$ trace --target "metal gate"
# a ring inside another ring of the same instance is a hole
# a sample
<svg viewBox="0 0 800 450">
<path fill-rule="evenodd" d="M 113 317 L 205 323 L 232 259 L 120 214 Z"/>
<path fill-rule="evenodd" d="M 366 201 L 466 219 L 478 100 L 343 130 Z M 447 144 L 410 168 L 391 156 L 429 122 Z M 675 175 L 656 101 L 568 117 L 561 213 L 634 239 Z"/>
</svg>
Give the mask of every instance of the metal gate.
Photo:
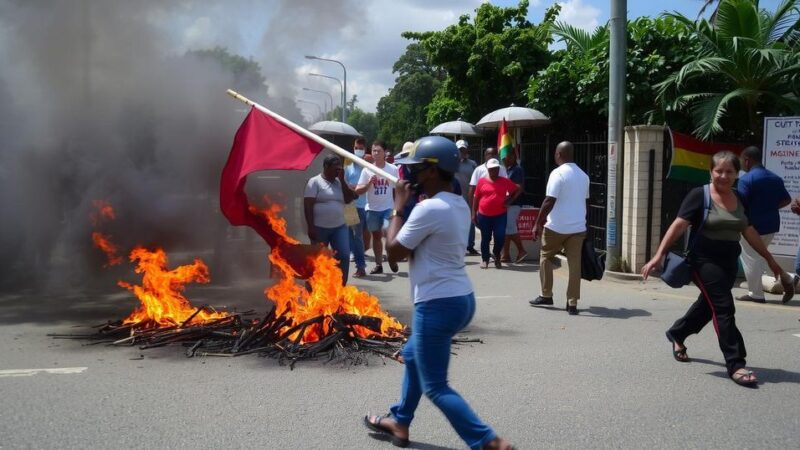
<svg viewBox="0 0 800 450">
<path fill-rule="evenodd" d="M 536 130 L 525 130 L 521 146 L 522 164 L 526 177 L 525 183 L 526 203 L 540 207 L 545 197 L 546 185 L 549 174 L 556 167 L 553 157 L 555 147 L 558 143 L 566 140 L 573 143 L 575 150 L 575 163 L 588 174 L 590 181 L 590 195 L 587 216 L 587 238 L 593 242 L 596 249 L 606 250 L 606 239 L 607 171 L 607 155 L 608 149 L 607 136 L 603 134 L 597 135 L 561 136 L 553 134 L 542 135 Z"/>
</svg>

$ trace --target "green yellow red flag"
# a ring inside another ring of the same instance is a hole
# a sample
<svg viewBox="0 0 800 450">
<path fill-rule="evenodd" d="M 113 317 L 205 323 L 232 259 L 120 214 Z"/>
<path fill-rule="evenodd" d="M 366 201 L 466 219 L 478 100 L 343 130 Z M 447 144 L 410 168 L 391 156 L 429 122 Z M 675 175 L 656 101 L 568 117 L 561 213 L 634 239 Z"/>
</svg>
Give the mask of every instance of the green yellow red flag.
<svg viewBox="0 0 800 450">
<path fill-rule="evenodd" d="M 502 160 L 507 155 L 514 150 L 514 141 L 508 129 L 505 119 L 503 119 L 502 123 L 499 130 L 497 140 L 497 147 L 499 158 Z"/>
<path fill-rule="evenodd" d="M 725 150 L 731 151 L 737 154 L 741 153 L 743 146 L 738 144 L 726 144 L 705 142 L 677 132 L 670 131 L 672 143 L 672 156 L 667 179 L 698 184 L 707 184 L 710 180 L 711 157 L 716 153 Z"/>
</svg>

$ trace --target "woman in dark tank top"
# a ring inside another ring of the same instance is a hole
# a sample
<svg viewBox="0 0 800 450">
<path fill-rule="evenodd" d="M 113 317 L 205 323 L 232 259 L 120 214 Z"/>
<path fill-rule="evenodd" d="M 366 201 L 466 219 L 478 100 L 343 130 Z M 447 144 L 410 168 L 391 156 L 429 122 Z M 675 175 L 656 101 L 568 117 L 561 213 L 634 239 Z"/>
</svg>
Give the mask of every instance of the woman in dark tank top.
<svg viewBox="0 0 800 450">
<path fill-rule="evenodd" d="M 756 385 L 758 381 L 754 374 L 746 369 L 746 351 L 742 336 L 735 323 L 733 297 L 731 292 L 738 272 L 737 259 L 741 251 L 739 241 L 741 236 L 765 259 L 777 278 L 784 272 L 764 245 L 757 232 L 749 223 L 747 216 L 747 206 L 733 189 L 740 167 L 739 157 L 730 152 L 718 152 L 712 159 L 710 193 L 711 207 L 706 221 L 689 255 L 695 284 L 700 288 L 701 293 L 684 316 L 676 321 L 666 334 L 672 345 L 673 357 L 680 362 L 689 362 L 684 341 L 690 335 L 699 333 L 708 322 L 713 322 L 730 378 L 738 384 L 751 387 Z M 641 274 L 645 280 L 653 269 L 661 268 L 663 259 L 672 245 L 691 225 L 693 230 L 699 229 L 705 212 L 703 186 L 690 192 L 684 200 L 676 218 L 665 235 L 655 255 L 642 269 Z"/>
</svg>

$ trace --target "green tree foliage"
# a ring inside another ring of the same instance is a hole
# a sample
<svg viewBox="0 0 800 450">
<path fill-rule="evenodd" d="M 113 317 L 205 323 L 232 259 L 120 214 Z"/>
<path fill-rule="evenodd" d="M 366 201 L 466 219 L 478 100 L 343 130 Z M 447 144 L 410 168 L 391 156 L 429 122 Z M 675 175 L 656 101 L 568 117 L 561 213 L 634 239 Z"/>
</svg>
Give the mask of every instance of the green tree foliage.
<svg viewBox="0 0 800 450">
<path fill-rule="evenodd" d="M 529 105 L 551 117 L 556 128 L 565 132 L 602 131 L 607 125 L 609 62 L 609 32 L 607 26 L 599 27 L 591 33 L 560 22 L 551 26 L 552 32 L 567 48 L 556 51 L 549 66 L 531 78 L 527 90 Z M 668 120 L 675 127 L 687 122 L 680 114 L 668 114 L 656 99 L 656 92 L 653 86 L 696 57 L 700 45 L 689 28 L 682 22 L 669 17 L 655 18 L 641 17 L 628 23 L 627 67 L 627 96 L 626 115 L 627 123 L 663 123 Z"/>
<path fill-rule="evenodd" d="M 372 142 L 378 137 L 378 122 L 376 114 L 366 112 L 357 107 L 352 107 L 354 108 L 348 112 L 347 122 L 363 135 L 367 142 Z"/>
<path fill-rule="evenodd" d="M 429 63 L 444 72 L 444 80 L 437 88 L 426 115 L 426 125 L 428 129 L 441 122 L 453 120 L 459 117 L 474 121 L 492 110 L 507 106 L 511 103 L 526 104 L 525 91 L 530 74 L 543 68 L 550 62 L 550 53 L 547 48 L 552 41 L 548 28 L 560 9 L 557 5 L 549 9 L 542 24 L 536 26 L 527 20 L 529 1 L 521 0 L 517 7 L 498 7 L 486 2 L 477 8 L 474 20 L 468 15 L 461 16 L 458 23 L 439 31 L 419 33 L 405 32 L 402 36 L 418 41 L 429 56 Z"/>
<path fill-rule="evenodd" d="M 430 129 L 427 125 L 427 108 L 441 83 L 442 74 L 428 62 L 428 55 L 424 48 L 418 43 L 410 43 L 403 54 L 393 66 L 393 73 L 398 74 L 394 86 L 387 95 L 380 99 L 377 108 L 378 135 L 387 142 L 390 148 L 410 140 L 414 140 L 427 134 Z"/>
<path fill-rule="evenodd" d="M 737 133 L 740 138 L 758 141 L 762 133 L 764 115 L 800 114 L 800 52 L 800 0 L 785 0 L 772 12 L 759 9 L 758 0 L 722 0 L 718 6 L 714 22 L 703 19 L 694 21 L 677 13 L 667 15 L 686 26 L 701 44 L 697 57 L 685 64 L 657 86 L 659 97 L 669 110 L 689 112 L 694 123 L 694 134 L 706 140 L 725 131 Z M 697 80 L 714 80 L 698 87 Z"/>
<path fill-rule="evenodd" d="M 217 46 L 212 49 L 194 50 L 187 52 L 187 56 L 194 57 L 200 60 L 213 61 L 232 73 L 234 78 L 232 88 L 241 92 L 256 93 L 262 93 L 266 92 L 266 78 L 262 75 L 260 65 L 251 58 L 245 58 L 239 55 L 231 53 L 225 48 Z"/>
</svg>

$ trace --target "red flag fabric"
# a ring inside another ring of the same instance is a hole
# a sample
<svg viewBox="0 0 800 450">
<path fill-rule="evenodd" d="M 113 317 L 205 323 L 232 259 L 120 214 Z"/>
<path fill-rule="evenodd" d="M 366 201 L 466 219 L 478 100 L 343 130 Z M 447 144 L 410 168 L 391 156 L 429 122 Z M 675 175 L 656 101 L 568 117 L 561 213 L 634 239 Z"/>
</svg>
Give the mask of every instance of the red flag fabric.
<svg viewBox="0 0 800 450">
<path fill-rule="evenodd" d="M 232 225 L 247 225 L 259 233 L 272 248 L 278 243 L 278 235 L 270 228 L 265 219 L 257 216 L 250 211 L 250 206 L 244 189 L 247 177 L 250 173 L 265 170 L 305 170 L 322 149 L 322 145 L 294 131 L 256 108 L 252 107 L 250 112 L 237 131 L 228 160 L 222 172 L 220 191 L 220 204 L 222 212 Z"/>
</svg>

